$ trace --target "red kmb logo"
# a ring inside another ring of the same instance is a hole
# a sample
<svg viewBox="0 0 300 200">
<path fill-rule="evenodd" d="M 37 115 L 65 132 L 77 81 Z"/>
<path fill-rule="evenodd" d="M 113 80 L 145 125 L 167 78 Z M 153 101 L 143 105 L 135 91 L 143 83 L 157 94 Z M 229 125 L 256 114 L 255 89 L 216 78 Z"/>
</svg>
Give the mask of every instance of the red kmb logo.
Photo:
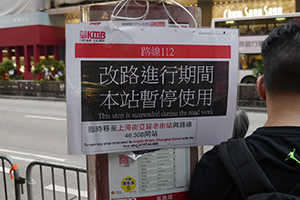
<svg viewBox="0 0 300 200">
<path fill-rule="evenodd" d="M 162 22 L 159 21 L 157 22 L 150 22 L 150 27 L 165 27 L 166 25 L 164 21 L 160 21 Z"/>
<path fill-rule="evenodd" d="M 80 39 L 105 39 L 106 37 L 106 33 L 103 31 L 80 31 Z"/>
</svg>

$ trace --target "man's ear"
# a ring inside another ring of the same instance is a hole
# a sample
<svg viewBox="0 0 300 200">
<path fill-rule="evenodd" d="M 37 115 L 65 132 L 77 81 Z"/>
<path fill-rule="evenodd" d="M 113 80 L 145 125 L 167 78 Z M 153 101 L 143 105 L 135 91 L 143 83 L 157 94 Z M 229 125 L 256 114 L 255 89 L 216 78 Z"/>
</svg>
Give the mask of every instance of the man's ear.
<svg viewBox="0 0 300 200">
<path fill-rule="evenodd" d="M 266 100 L 266 93 L 264 81 L 264 76 L 259 76 L 257 80 L 257 90 L 259 95 L 262 100 Z"/>
</svg>

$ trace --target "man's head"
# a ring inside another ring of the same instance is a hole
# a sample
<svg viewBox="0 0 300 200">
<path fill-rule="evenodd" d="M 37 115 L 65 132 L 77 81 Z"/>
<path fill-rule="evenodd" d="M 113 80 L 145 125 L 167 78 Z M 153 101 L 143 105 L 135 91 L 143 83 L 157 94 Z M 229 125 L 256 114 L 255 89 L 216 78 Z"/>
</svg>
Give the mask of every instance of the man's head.
<svg viewBox="0 0 300 200">
<path fill-rule="evenodd" d="M 286 93 L 300 94 L 300 25 L 296 23 L 289 23 L 283 26 L 279 26 L 274 29 L 262 44 L 262 54 L 264 61 L 264 76 L 263 80 L 265 89 L 269 95 L 283 94 Z"/>
</svg>

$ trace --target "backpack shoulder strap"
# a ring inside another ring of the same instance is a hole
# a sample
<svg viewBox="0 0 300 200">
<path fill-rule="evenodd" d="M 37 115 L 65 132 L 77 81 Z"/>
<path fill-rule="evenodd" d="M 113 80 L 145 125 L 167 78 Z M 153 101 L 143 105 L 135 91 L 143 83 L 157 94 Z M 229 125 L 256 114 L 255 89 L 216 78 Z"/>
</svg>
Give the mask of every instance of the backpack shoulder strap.
<svg viewBox="0 0 300 200">
<path fill-rule="evenodd" d="M 264 192 L 275 192 L 276 190 L 271 183 L 254 158 L 247 146 L 244 138 L 238 138 L 234 139 L 231 139 L 226 142 L 221 143 L 219 147 L 218 154 L 219 157 L 225 166 L 230 175 L 234 181 L 242 196 L 244 198 L 251 195 Z"/>
<path fill-rule="evenodd" d="M 291 192 L 291 194 L 298 196 L 300 196 L 300 181 L 293 189 Z"/>
</svg>

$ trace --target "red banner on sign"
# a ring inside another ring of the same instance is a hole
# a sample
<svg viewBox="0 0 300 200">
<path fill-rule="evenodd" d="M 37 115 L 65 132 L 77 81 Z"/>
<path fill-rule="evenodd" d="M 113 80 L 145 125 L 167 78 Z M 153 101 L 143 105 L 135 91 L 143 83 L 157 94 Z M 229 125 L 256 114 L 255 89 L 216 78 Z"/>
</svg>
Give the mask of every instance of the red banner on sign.
<svg viewBox="0 0 300 200">
<path fill-rule="evenodd" d="M 75 57 L 78 58 L 153 58 L 169 58 L 173 59 L 180 58 L 184 58 L 188 59 L 195 58 L 203 58 L 208 59 L 212 58 L 219 59 L 230 59 L 231 51 L 231 47 L 226 45 L 184 45 L 146 44 L 99 44 L 91 43 L 93 44 L 85 43 L 75 43 Z"/>
</svg>

